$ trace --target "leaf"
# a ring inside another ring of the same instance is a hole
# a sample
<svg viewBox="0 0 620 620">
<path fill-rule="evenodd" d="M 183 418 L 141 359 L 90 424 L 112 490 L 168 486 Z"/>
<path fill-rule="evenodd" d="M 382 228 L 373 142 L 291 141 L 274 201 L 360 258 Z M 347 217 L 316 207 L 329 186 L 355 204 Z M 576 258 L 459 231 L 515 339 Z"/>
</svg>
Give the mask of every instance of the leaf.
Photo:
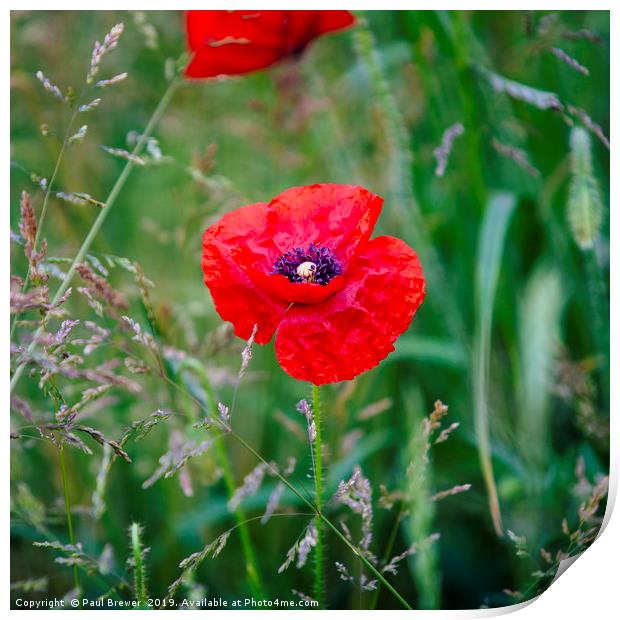
<svg viewBox="0 0 620 620">
<path fill-rule="evenodd" d="M 560 325 L 565 298 L 561 280 L 558 272 L 544 265 L 534 271 L 520 297 L 519 314 L 519 379 L 517 383 L 517 401 L 519 405 L 517 424 L 518 445 L 521 452 L 529 462 L 540 468 L 544 468 L 550 437 L 550 425 L 548 405 L 553 380 L 554 362 L 560 331 Z"/>
<path fill-rule="evenodd" d="M 499 192 L 491 195 L 485 212 L 478 243 L 475 284 L 476 300 L 476 327 L 473 354 L 473 376 L 474 423 L 481 465 L 489 499 L 489 506 L 495 529 L 498 535 L 502 535 L 501 516 L 491 457 L 489 426 L 488 379 L 491 344 L 491 329 L 495 296 L 503 249 L 507 231 L 516 203 L 515 197 L 510 193 Z"/>
</svg>

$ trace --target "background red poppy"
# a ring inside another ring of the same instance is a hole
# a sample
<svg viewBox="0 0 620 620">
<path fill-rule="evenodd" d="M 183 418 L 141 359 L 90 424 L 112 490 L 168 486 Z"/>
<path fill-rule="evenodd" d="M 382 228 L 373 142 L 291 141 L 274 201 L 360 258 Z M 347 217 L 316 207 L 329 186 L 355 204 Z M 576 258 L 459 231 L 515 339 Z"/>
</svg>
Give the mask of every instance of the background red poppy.
<svg viewBox="0 0 620 620">
<path fill-rule="evenodd" d="M 263 69 L 288 56 L 301 53 L 311 40 L 321 35 L 351 26 L 356 18 L 348 11 L 289 11 L 281 10 L 259 11 L 191 10 L 186 13 L 187 43 L 192 56 L 185 72 L 188 78 L 206 78 L 221 75 L 239 75 Z"/>
</svg>

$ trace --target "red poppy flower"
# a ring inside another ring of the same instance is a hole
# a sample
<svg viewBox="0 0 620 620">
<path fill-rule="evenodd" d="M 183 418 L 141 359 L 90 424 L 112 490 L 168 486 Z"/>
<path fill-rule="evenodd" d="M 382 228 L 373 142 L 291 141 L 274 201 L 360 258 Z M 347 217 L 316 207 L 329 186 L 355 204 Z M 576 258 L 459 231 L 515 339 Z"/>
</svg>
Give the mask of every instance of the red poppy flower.
<svg viewBox="0 0 620 620">
<path fill-rule="evenodd" d="M 356 21 L 350 11 L 289 11 L 281 10 L 259 11 L 191 10 L 186 13 L 186 24 L 188 47 L 193 56 L 185 71 L 187 78 L 206 78 L 215 76 L 244 74 L 265 68 L 288 56 L 301 53 L 311 40 L 321 35 L 350 26 Z"/>
<path fill-rule="evenodd" d="M 319 385 L 353 378 L 376 365 L 394 349 L 393 343 L 406 329 L 425 295 L 425 281 L 416 253 L 400 239 L 388 236 L 370 238 L 384 200 L 360 186 L 320 184 L 288 189 L 270 202 L 248 205 L 226 214 L 203 234 L 202 266 L 205 284 L 209 288 L 219 316 L 232 323 L 237 336 L 248 340 L 256 324 L 255 343 L 267 344 L 276 332 L 275 351 L 280 364 L 290 376 Z"/>
</svg>

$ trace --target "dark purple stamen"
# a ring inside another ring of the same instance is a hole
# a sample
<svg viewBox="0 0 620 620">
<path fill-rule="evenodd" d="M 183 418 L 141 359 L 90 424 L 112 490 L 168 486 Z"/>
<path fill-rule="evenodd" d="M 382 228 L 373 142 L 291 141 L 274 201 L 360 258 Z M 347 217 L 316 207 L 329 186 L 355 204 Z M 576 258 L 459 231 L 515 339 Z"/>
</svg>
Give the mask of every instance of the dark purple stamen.
<svg viewBox="0 0 620 620">
<path fill-rule="evenodd" d="M 342 273 L 341 265 L 331 250 L 325 247 L 320 247 L 311 242 L 307 249 L 296 247 L 286 252 L 275 261 L 271 275 L 280 274 L 286 276 L 292 283 L 301 283 L 312 282 L 326 286 L 334 277 Z M 306 263 L 312 263 L 305 270 L 302 266 L 301 271 L 310 274 L 305 277 L 299 273 L 298 268 Z"/>
</svg>

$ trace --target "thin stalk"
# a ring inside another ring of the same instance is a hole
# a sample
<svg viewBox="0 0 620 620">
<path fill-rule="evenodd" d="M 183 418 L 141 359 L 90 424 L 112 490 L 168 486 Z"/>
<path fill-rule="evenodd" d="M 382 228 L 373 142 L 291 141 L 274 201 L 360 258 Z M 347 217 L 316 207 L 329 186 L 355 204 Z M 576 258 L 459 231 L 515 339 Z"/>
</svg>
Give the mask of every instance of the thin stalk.
<svg viewBox="0 0 620 620">
<path fill-rule="evenodd" d="M 122 597 L 120 591 L 128 593 L 131 589 L 129 583 L 121 576 L 112 569 L 108 574 L 104 575 L 99 572 L 95 572 L 92 576 L 96 579 L 104 586 L 110 588 L 109 593 L 114 593 L 119 601 Z M 21 515 L 23 520 L 28 523 L 37 533 L 41 534 L 46 541 L 62 544 L 62 541 L 52 534 L 44 525 L 32 523 L 26 515 Z M 83 555 L 95 565 L 97 564 L 97 559 L 82 551 Z M 115 586 L 108 576 L 110 575 L 119 581 Z M 30 439 L 37 439 L 45 441 L 39 437 L 31 436 Z"/>
<path fill-rule="evenodd" d="M 470 58 L 475 52 L 469 49 L 470 36 L 468 30 L 467 18 L 463 12 L 456 12 L 451 14 L 453 28 L 451 32 L 453 40 L 455 59 L 456 87 L 461 104 L 466 130 L 464 134 L 465 145 L 468 153 L 467 160 L 469 168 L 468 179 L 473 197 L 478 209 L 483 209 L 487 201 L 487 192 L 481 165 L 481 156 L 480 123 L 478 106 L 479 98 L 476 92 L 472 92 L 472 87 L 475 87 L 476 82 L 473 78 Z"/>
<path fill-rule="evenodd" d="M 233 513 L 236 521 L 236 525 L 240 530 L 240 536 L 248 580 L 254 597 L 261 599 L 265 598 L 265 594 L 252 541 L 243 508 L 239 504 Z M 217 416 L 218 409 L 215 395 L 207 374 L 200 364 L 186 360 L 179 365 L 178 372 L 185 367 L 195 372 L 200 378 L 205 391 L 207 403 L 213 417 Z M 234 477 L 226 448 L 219 439 L 215 443 L 216 458 L 223 474 L 228 496 L 232 497 L 236 489 Z M 163 371 L 163 364 L 159 361 L 161 378 L 169 379 Z M 231 419 L 234 412 L 234 400 L 230 411 Z M 239 383 L 234 391 L 236 395 Z M 190 393 L 185 393 L 194 400 Z"/>
<path fill-rule="evenodd" d="M 49 199 L 65 153 L 74 122 L 79 112 L 79 101 L 75 101 L 74 110 L 68 123 L 63 140 L 56 162 L 53 172 L 47 185 L 40 215 L 37 224 L 37 228 L 33 245 L 33 251 L 36 252 L 39 245 L 42 229 L 48 209 Z M 22 288 L 23 293 L 27 288 L 31 273 L 31 265 L 29 264 Z M 10 333 L 10 339 L 13 337 L 17 322 L 17 315 L 15 315 L 12 321 Z"/>
<path fill-rule="evenodd" d="M 267 461 L 249 444 L 241 437 L 232 431 L 230 434 L 247 450 L 263 463 L 268 466 L 272 474 L 276 477 L 284 484 L 316 514 L 337 536 L 364 564 L 377 578 L 397 599 L 406 609 L 411 610 L 412 608 L 405 600 L 376 568 L 353 543 L 351 543 L 343 533 L 326 517 L 324 513 L 318 510 L 315 504 L 302 495 L 298 490 Z"/>
<path fill-rule="evenodd" d="M 389 560 L 391 556 L 393 547 L 395 543 L 397 535 L 401 522 L 402 517 L 404 513 L 404 504 L 402 504 L 389 536 L 388 542 L 384 554 L 382 564 L 386 564 Z M 375 590 L 374 590 L 370 605 L 370 609 L 376 609 L 377 603 L 381 588 L 381 584 L 380 582 Z"/>
<path fill-rule="evenodd" d="M 376 568 L 372 563 L 368 561 L 355 545 L 348 540 L 345 535 L 341 533 L 339 529 L 328 519 L 321 513 L 320 517 L 329 528 L 337 535 L 339 539 L 347 545 L 350 549 L 365 565 L 377 578 L 393 595 L 400 602 L 402 606 L 408 610 L 412 610 L 413 609 L 407 602 Z"/>
<path fill-rule="evenodd" d="M 47 214 L 49 199 L 65 153 L 68 145 L 72 130 L 73 124 L 79 112 L 79 100 L 74 103 L 74 110 L 68 124 L 52 175 L 47 186 L 40 215 L 37 225 L 37 229 L 34 242 L 34 251 L 38 247 L 41 235 L 41 231 Z M 30 272 L 30 267 L 29 265 L 25 284 L 27 283 Z"/>
<path fill-rule="evenodd" d="M 69 541 L 72 546 L 75 544 L 71 512 L 71 506 L 69 494 L 67 473 L 64 455 L 64 446 L 61 444 L 59 451 L 59 457 L 62 479 L 68 531 L 69 537 Z M 76 591 L 81 591 L 78 568 L 75 564 L 73 567 L 73 572 L 74 586 Z"/>
<path fill-rule="evenodd" d="M 325 590 L 325 584 L 324 569 L 325 565 L 324 546 L 324 528 L 321 518 L 323 507 L 323 477 L 322 456 L 321 413 L 320 390 L 319 385 L 312 385 L 312 393 L 313 413 L 316 432 L 314 443 L 314 470 L 315 492 L 315 504 L 317 515 L 316 519 L 317 539 L 315 549 L 314 599 L 318 602 L 319 609 L 324 608 Z"/>
<path fill-rule="evenodd" d="M 254 596 L 263 600 L 265 596 L 252 541 L 250 535 L 245 514 L 240 505 L 234 511 L 234 515 L 239 532 L 242 548 L 245 558 L 245 566 L 248 580 Z M 216 453 L 219 465 L 222 470 L 225 483 L 229 497 L 232 497 L 235 491 L 235 486 L 234 479 L 227 452 L 222 442 L 216 440 L 215 445 Z"/>
<path fill-rule="evenodd" d="M 67 290 L 75 273 L 77 265 L 82 262 L 96 236 L 99 232 L 108 215 L 125 184 L 135 164 L 134 161 L 135 157 L 131 157 L 127 162 L 111 190 L 103 207 L 91 227 L 53 299 L 50 305 L 55 305 Z M 132 152 L 132 156 L 139 156 L 152 132 L 160 120 L 182 78 L 177 77 L 169 85 L 148 122 L 144 131 Z M 10 392 L 12 393 L 26 366 L 26 362 L 22 362 L 17 368 L 10 382 Z M 26 351 L 26 356 L 34 349 L 44 326 L 40 325 Z"/>
</svg>

